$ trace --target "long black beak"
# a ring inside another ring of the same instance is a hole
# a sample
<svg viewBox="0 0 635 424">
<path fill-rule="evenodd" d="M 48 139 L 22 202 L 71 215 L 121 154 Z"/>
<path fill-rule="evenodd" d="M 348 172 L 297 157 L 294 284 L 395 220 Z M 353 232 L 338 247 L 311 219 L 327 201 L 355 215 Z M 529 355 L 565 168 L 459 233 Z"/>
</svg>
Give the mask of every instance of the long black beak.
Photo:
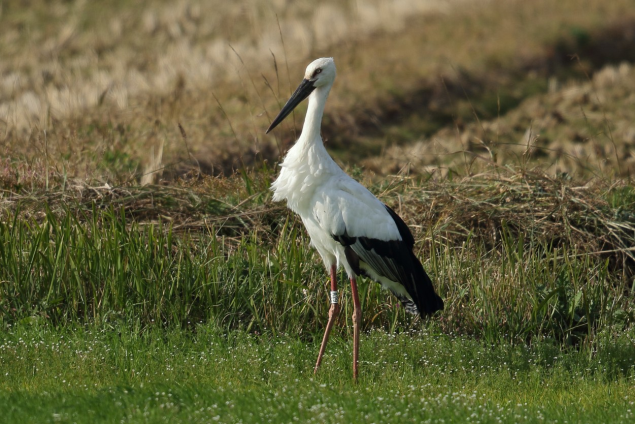
<svg viewBox="0 0 635 424">
<path fill-rule="evenodd" d="M 290 114 L 297 105 L 302 101 L 308 97 L 315 88 L 312 81 L 304 79 L 289 99 L 275 119 L 273 121 L 270 126 L 266 131 L 267 134 L 271 131 Z"/>
</svg>

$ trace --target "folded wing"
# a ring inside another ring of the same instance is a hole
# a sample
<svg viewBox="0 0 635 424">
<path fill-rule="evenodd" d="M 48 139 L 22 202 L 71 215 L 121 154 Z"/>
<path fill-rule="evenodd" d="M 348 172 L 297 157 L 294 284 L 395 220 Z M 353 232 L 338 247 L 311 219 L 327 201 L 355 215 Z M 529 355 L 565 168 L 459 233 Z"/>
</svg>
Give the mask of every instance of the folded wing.
<svg viewBox="0 0 635 424">
<path fill-rule="evenodd" d="M 382 277 L 401 285 L 416 307 L 420 314 L 431 314 L 443 308 L 443 301 L 435 292 L 431 281 L 417 257 L 413 253 L 414 239 L 406 224 L 392 209 L 382 203 L 358 183 L 351 181 L 359 186 L 351 188 L 350 183 L 340 185 L 338 192 L 326 193 L 322 202 L 317 202 L 316 218 L 324 229 L 328 231 L 335 240 L 345 247 L 347 260 L 356 274 L 367 274 L 371 277 Z M 399 286 L 388 287 L 407 307 L 408 300 Z M 364 272 L 364 266 L 360 265 L 360 260 L 375 272 Z"/>
</svg>

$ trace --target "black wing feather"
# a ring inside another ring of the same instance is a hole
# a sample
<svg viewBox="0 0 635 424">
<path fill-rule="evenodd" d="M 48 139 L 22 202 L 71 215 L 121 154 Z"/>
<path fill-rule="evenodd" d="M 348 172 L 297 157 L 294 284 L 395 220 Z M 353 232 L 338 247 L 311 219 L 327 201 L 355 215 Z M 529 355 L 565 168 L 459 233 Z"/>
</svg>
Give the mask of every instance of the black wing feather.
<svg viewBox="0 0 635 424">
<path fill-rule="evenodd" d="M 402 238 L 402 240 L 411 250 L 414 246 L 414 238 L 409 228 L 401 218 L 395 213 L 393 209 L 386 205 L 384 205 L 387 210 L 395 222 L 397 226 L 399 232 Z"/>
<path fill-rule="evenodd" d="M 386 206 L 387 210 L 395 222 L 403 240 L 381 240 L 365 237 L 350 237 L 346 231 L 339 235 L 333 235 L 334 239 L 344 246 L 347 259 L 356 274 L 360 275 L 359 259 L 364 261 L 379 274 L 391 280 L 402 284 L 416 305 L 421 315 L 434 313 L 435 311 L 443 309 L 443 301 L 436 293 L 430 279 L 412 250 L 414 245 L 414 237 L 405 223 L 392 209 Z"/>
</svg>

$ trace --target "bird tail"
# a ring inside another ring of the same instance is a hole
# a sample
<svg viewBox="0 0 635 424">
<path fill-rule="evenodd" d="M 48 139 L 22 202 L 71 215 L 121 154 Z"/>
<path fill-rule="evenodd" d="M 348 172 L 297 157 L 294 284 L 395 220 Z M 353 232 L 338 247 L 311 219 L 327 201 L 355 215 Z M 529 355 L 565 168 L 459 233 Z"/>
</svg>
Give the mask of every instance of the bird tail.
<svg viewBox="0 0 635 424">
<path fill-rule="evenodd" d="M 444 302 L 437 294 L 434 289 L 432 282 L 417 257 L 412 252 L 413 276 L 414 283 L 412 287 L 412 292 L 409 292 L 421 316 L 430 315 L 439 310 L 443 310 L 444 306 Z"/>
</svg>

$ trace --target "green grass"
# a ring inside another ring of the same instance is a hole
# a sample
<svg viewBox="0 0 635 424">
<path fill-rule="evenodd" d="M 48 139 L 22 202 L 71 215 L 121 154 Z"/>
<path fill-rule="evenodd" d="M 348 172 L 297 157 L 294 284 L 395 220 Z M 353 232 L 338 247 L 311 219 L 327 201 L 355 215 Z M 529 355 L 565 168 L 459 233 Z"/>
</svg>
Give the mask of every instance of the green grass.
<svg viewBox="0 0 635 424">
<path fill-rule="evenodd" d="M 634 212 L 631 185 L 607 181 L 590 184 L 581 191 L 575 182 L 536 174 L 498 170 L 496 175 L 439 181 L 394 177 L 370 189 L 400 212 L 416 233 L 416 249 L 445 303 L 445 310 L 426 321 L 405 314 L 397 301 L 375 283 L 360 280 L 363 323 L 360 384 L 351 383 L 351 307 L 345 275 L 340 275 L 344 313 L 338 318 L 321 374 L 311 374 L 328 311 L 327 275 L 296 217 L 270 202 L 268 167 L 228 178 L 206 179 L 177 186 L 61 188 L 14 195 L 0 218 L 0 414 L 10 422 L 149 422 L 317 422 L 631 422 L 634 399 L 635 343 L 631 252 Z"/>
<path fill-rule="evenodd" d="M 25 321 L 42 321 L 57 325 L 118 320 L 143 326 L 157 324 L 187 328 L 202 323 L 212 323 L 220 330 L 303 334 L 321 330 L 327 311 L 327 274 L 295 216 L 280 209 L 269 212 L 268 195 L 246 175 L 241 176 L 243 188 L 255 202 L 238 208 L 220 199 L 200 198 L 192 191 L 182 190 L 180 198 L 166 196 L 159 187 L 155 191 L 128 189 L 126 195 L 138 215 L 132 217 L 123 200 L 119 209 L 101 208 L 89 199 L 84 204 L 67 201 L 35 213 L 40 219 L 27 218 L 19 206 L 0 223 L 0 324 L 4 326 Z M 491 342 L 507 341 L 524 342 L 547 336 L 567 345 L 593 345 L 598 332 L 628 327 L 634 316 L 632 301 L 624 293 L 632 290 L 629 265 L 616 262 L 629 252 L 618 248 L 630 242 L 632 204 L 616 201 L 619 191 L 628 197 L 630 190 L 610 191 L 610 202 L 582 206 L 588 199 L 574 196 L 568 203 L 551 205 L 550 196 L 562 192 L 560 185 L 544 186 L 529 213 L 521 189 L 538 183 L 521 181 L 506 192 L 482 179 L 456 186 L 456 191 L 471 195 L 464 204 L 446 193 L 423 192 L 417 182 L 392 193 L 409 199 L 406 216 L 418 216 L 418 209 L 431 201 L 439 206 L 429 222 L 416 223 L 425 229 L 417 249 L 447 307 L 439 317 L 445 332 L 472 335 Z M 392 332 L 419 328 L 420 320 L 404 313 L 395 299 L 374 283 L 362 279 L 360 288 L 365 330 L 377 328 Z M 189 228 L 171 218 L 189 207 L 185 199 L 197 199 L 189 214 L 203 213 L 203 219 Z M 146 215 L 140 206 L 152 197 L 159 219 Z M 344 297 L 345 314 L 336 327 L 344 329 L 350 318 L 350 298 Z M 624 230 L 611 229 L 611 238 L 605 238 L 601 230 L 606 221 Z M 607 250 L 608 242 L 619 249 L 607 258 L 591 249 Z M 467 222 L 442 215 L 456 213 L 468 216 Z M 347 295 L 347 278 L 340 274 L 340 283 Z M 475 229 L 456 235 L 469 224 Z M 495 229 L 482 225 L 487 218 Z M 593 244 L 598 238 L 605 241 L 597 247 Z M 554 210 L 567 210 L 560 216 Z"/>
<path fill-rule="evenodd" d="M 424 330 L 392 335 L 377 331 L 362 335 L 360 384 L 351 383 L 351 344 L 348 338 L 335 337 L 330 344 L 320 373 L 313 377 L 312 368 L 319 345 L 300 341 L 295 334 L 257 336 L 240 331 L 223 333 L 210 325 L 198 325 L 193 332 L 178 329 L 138 328 L 117 325 L 52 328 L 48 326 L 22 324 L 11 328 L 0 336 L 0 413 L 7 422 L 265 422 L 486 422 L 632 422 L 635 397 L 635 347 L 632 333 L 602 340 L 595 351 L 564 351 L 547 339 L 530 345 L 486 344 L 470 338 L 440 334 L 434 325 L 424 326 Z"/>
</svg>

